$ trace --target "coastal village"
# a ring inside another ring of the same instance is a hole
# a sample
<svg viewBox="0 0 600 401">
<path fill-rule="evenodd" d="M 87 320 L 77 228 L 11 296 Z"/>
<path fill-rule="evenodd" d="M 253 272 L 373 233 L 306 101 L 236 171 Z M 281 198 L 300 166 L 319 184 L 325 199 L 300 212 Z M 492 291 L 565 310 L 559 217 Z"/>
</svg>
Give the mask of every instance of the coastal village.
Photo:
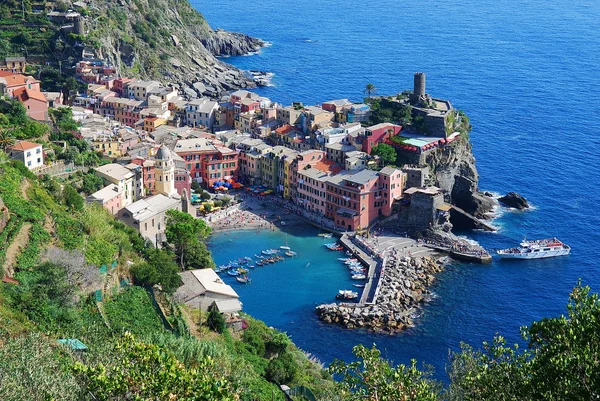
<svg viewBox="0 0 600 401">
<path fill-rule="evenodd" d="M 87 85 L 86 93 L 43 92 L 38 80 L 25 74 L 26 58 L 7 58 L 0 74 L 0 89 L 5 98 L 20 101 L 31 119 L 52 124 L 50 110 L 69 108 L 77 125 L 76 135 L 103 158 L 101 165 L 88 170 L 104 181 L 104 187 L 86 196 L 87 203 L 97 203 L 121 221 L 139 232 L 150 245 L 158 247 L 165 242 L 166 212 L 174 209 L 202 219 L 213 229 L 285 226 L 285 214 L 291 213 L 305 221 L 340 237 L 340 249 L 346 249 L 359 277 L 366 281 L 359 299 L 357 291 L 341 290 L 338 298 L 357 301 L 351 313 L 335 304 L 321 306 L 316 309 L 323 320 L 343 324 L 347 327 L 369 327 L 376 330 L 388 329 L 392 332 L 410 324 L 409 314 L 426 298 L 427 286 L 440 269 L 431 256 L 436 252 L 483 264 L 492 260 L 487 252 L 452 235 L 451 212 L 471 220 L 477 228 L 492 229 L 483 221 L 452 205 L 448 192 L 433 185 L 426 159 L 432 152 L 450 150 L 461 138 L 460 126 L 464 117 L 448 100 L 433 98 L 426 92 L 426 74 L 419 72 L 414 74 L 414 88 L 392 97 L 379 97 L 356 103 L 346 99 L 327 100 L 318 105 L 282 105 L 248 90 L 237 90 L 218 97 L 215 91 L 199 82 L 190 88 L 118 76 L 115 67 L 84 51 L 84 58 L 76 64 L 76 78 Z M 181 273 L 184 284 L 175 296 L 183 303 L 193 304 L 195 299 L 212 292 L 220 311 L 235 312 L 243 308 L 235 291 L 221 281 L 224 290 L 211 289 L 219 279 L 213 270 Z M 23 162 L 34 174 L 65 176 L 79 168 L 59 160 L 46 158 L 50 150 L 35 142 L 20 141 L 5 148 L 8 155 Z M 406 124 L 372 123 L 373 101 L 404 111 Z M 271 219 L 250 208 L 248 199 L 260 199 L 286 213 Z M 406 164 L 400 168 L 377 152 L 383 145 L 402 157 Z M 394 271 L 401 276 L 403 297 L 394 295 L 400 290 L 389 286 L 389 279 Z M 373 233 L 378 232 L 384 238 L 402 240 L 381 248 Z M 400 275 L 398 267 L 420 267 L 408 276 L 408 268 Z"/>
</svg>

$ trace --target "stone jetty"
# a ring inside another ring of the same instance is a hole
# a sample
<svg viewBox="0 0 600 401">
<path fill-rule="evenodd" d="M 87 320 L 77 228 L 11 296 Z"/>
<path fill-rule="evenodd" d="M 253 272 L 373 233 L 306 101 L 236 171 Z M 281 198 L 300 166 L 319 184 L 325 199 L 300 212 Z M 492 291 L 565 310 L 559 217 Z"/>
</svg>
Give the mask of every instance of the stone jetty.
<svg viewBox="0 0 600 401">
<path fill-rule="evenodd" d="M 412 325 L 411 318 L 422 303 L 429 299 L 431 294 L 428 288 L 435 279 L 435 275 L 443 270 L 443 266 L 429 256 L 414 258 L 391 255 L 384 260 L 378 287 L 372 303 L 339 303 L 323 304 L 316 307 L 316 312 L 322 321 L 341 325 L 349 329 L 364 328 L 379 332 L 384 332 L 392 334 Z"/>
</svg>

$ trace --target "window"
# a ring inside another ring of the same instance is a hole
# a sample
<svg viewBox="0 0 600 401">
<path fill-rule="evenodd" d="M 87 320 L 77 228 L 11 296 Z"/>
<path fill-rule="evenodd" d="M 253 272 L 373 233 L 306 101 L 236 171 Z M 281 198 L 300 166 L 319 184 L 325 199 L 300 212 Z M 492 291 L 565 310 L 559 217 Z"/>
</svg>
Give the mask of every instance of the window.
<svg viewBox="0 0 600 401">
<path fill-rule="evenodd" d="M 31 152 L 29 150 L 26 155 L 27 155 L 27 157 L 31 156 Z"/>
</svg>

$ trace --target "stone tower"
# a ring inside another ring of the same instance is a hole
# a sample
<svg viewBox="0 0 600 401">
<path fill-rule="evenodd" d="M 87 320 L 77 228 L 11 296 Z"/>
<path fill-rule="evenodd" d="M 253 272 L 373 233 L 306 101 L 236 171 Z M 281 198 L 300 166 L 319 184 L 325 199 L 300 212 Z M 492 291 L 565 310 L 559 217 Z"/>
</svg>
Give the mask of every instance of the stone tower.
<svg viewBox="0 0 600 401">
<path fill-rule="evenodd" d="M 415 95 L 420 97 L 426 94 L 426 74 L 422 72 L 416 72 L 414 75 L 414 90 L 413 92 Z"/>
<path fill-rule="evenodd" d="M 155 192 L 170 197 L 176 194 L 177 192 L 175 188 L 175 167 L 173 158 L 170 150 L 163 144 L 159 149 L 156 155 L 155 170 Z"/>
<path fill-rule="evenodd" d="M 427 104 L 431 102 L 431 98 L 426 92 L 426 74 L 423 72 L 416 72 L 414 75 L 414 86 L 413 93 L 409 97 L 409 102 L 413 105 L 418 105 Z"/>
<path fill-rule="evenodd" d="M 79 15 L 80 16 L 75 17 L 73 23 L 73 33 L 76 34 L 80 35 L 84 35 L 84 20 L 83 16 Z"/>
</svg>

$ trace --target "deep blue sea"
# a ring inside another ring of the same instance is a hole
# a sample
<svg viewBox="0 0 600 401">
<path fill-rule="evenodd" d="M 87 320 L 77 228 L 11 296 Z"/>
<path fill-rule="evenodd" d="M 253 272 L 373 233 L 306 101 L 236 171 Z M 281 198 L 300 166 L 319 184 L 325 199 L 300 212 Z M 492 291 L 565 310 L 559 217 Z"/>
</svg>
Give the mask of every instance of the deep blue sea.
<svg viewBox="0 0 600 401">
<path fill-rule="evenodd" d="M 477 347 L 499 332 L 511 342 L 519 341 L 519 327 L 540 318 L 565 313 L 569 292 L 580 278 L 596 292 L 600 290 L 600 3 L 596 0 L 460 1 L 406 0 L 340 1 L 230 0 L 194 2 L 213 27 L 239 31 L 267 40 L 272 44 L 257 55 L 231 58 L 226 60 L 241 68 L 275 72 L 274 85 L 257 91 L 285 105 L 297 100 L 309 104 L 345 97 L 360 101 L 365 83 L 373 83 L 381 94 L 392 94 L 411 87 L 414 71 L 427 72 L 427 91 L 437 97 L 447 98 L 470 116 L 473 127 L 471 136 L 482 189 L 502 193 L 512 190 L 522 193 L 535 207 L 527 212 L 503 211 L 495 223 L 501 228 L 496 234 L 478 233 L 469 235 L 487 248 L 510 247 L 525 235 L 529 238 L 556 236 L 573 247 L 571 256 L 547 260 L 520 262 L 495 261 L 491 266 L 455 264 L 441 275 L 434 288 L 437 298 L 427 305 L 415 328 L 393 337 L 347 331 L 318 323 L 313 312 L 314 305 L 331 300 L 335 291 L 347 285 L 347 276 L 334 257 L 319 246 L 321 240 L 310 229 L 288 240 L 302 254 L 298 260 L 252 272 L 254 283 L 237 287 L 247 312 L 288 333 L 300 347 L 329 363 L 335 358 L 350 359 L 352 345 L 376 343 L 390 360 L 405 363 L 412 358 L 435 366 L 437 378 L 444 379 L 449 349 L 456 350 L 462 340 Z M 217 261 L 253 253 L 264 248 L 282 245 L 283 234 L 270 232 L 259 237 L 252 232 L 215 235 L 211 245 Z"/>
</svg>

